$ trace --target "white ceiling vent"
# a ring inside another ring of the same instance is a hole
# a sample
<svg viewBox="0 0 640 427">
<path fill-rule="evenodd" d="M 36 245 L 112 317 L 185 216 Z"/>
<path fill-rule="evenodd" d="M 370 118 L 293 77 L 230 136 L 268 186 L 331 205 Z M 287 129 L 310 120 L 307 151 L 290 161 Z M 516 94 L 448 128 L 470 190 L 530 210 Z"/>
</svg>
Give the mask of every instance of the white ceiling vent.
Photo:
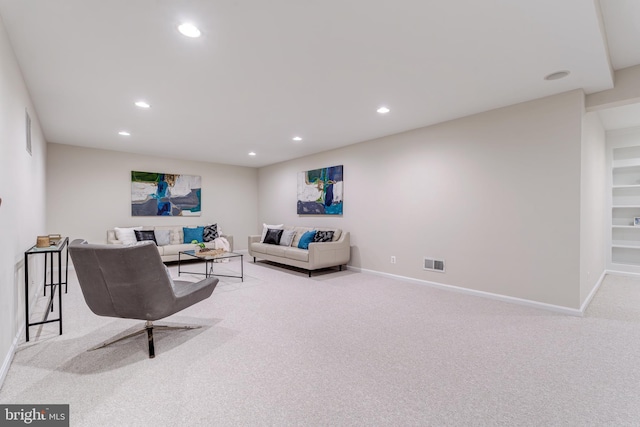
<svg viewBox="0 0 640 427">
<path fill-rule="evenodd" d="M 424 258 L 423 269 L 426 270 L 440 272 L 445 272 L 445 264 L 444 260 L 440 260 L 432 258 L 428 258 L 426 257 Z"/>
</svg>

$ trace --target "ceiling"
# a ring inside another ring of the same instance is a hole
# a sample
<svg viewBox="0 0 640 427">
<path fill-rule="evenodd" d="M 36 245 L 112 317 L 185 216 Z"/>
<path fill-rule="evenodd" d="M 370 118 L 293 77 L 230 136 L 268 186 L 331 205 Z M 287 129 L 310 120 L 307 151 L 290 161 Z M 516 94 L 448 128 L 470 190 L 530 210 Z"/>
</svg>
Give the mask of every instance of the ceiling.
<svg viewBox="0 0 640 427">
<path fill-rule="evenodd" d="M 640 2 L 633 0 L 557 0 L 339 0 L 0 0 L 0 11 L 47 140 L 51 142 L 193 160 L 259 167 L 508 105 L 580 88 L 590 93 L 613 88 L 612 70 L 640 64 Z M 183 21 L 191 21 L 202 30 L 201 38 L 185 38 L 175 29 Z M 544 76 L 563 69 L 571 72 L 565 79 L 546 81 Z M 152 107 L 143 111 L 133 103 L 145 99 Z M 375 110 L 384 105 L 392 110 L 383 116 Z M 117 135 L 122 129 L 131 132 L 130 136 Z"/>
</svg>

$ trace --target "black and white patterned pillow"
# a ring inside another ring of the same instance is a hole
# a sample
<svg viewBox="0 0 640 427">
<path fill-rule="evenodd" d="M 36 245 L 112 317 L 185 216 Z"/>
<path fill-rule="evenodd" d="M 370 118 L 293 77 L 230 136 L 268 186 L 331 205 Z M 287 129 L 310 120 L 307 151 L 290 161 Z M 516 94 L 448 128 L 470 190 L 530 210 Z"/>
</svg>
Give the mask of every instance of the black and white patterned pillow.
<svg viewBox="0 0 640 427">
<path fill-rule="evenodd" d="M 334 234 L 334 231 L 317 231 L 314 237 L 313 242 L 331 242 Z"/>
<path fill-rule="evenodd" d="M 218 229 L 217 224 L 208 225 L 204 227 L 203 236 L 203 241 L 206 242 L 210 242 L 214 240 L 219 237 Z"/>
</svg>

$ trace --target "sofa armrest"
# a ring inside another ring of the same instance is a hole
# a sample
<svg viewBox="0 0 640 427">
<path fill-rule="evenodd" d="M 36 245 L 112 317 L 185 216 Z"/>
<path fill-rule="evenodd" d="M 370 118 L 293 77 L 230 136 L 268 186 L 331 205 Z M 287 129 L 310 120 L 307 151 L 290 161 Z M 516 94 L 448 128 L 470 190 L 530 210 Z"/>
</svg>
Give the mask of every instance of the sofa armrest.
<svg viewBox="0 0 640 427">
<path fill-rule="evenodd" d="M 261 235 L 249 235 L 248 238 L 248 243 L 247 247 L 248 253 L 250 256 L 255 256 L 253 252 L 252 251 L 252 243 L 259 243 L 261 238 Z"/>
<path fill-rule="evenodd" d="M 309 270 L 347 264 L 350 259 L 350 232 L 343 232 L 341 238 L 334 242 L 318 242 L 309 244 Z"/>
</svg>

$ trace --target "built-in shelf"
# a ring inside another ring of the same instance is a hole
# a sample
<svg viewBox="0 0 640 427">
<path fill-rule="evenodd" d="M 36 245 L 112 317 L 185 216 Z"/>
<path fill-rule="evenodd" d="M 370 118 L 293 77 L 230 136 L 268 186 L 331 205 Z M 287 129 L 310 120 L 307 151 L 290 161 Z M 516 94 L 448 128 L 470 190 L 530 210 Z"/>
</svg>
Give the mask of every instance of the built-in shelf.
<svg viewBox="0 0 640 427">
<path fill-rule="evenodd" d="M 635 249 L 640 249 L 640 242 L 634 244 L 630 243 L 618 242 L 613 242 L 612 245 L 613 248 Z M 640 264 L 640 259 L 638 261 Z"/>
<path fill-rule="evenodd" d="M 631 189 L 640 188 L 640 184 L 636 184 L 632 185 L 615 185 L 612 187 L 614 190 L 619 189 Z"/>
<path fill-rule="evenodd" d="M 627 145 L 612 149 L 611 166 L 611 205 L 612 209 L 610 242 L 611 264 L 626 266 L 626 269 L 633 270 L 640 269 L 640 226 L 634 226 L 635 219 L 640 217 L 640 145 L 631 146 Z"/>
<path fill-rule="evenodd" d="M 640 168 L 640 158 L 631 158 L 627 159 L 622 159 L 614 160 L 612 164 L 612 169 L 617 170 L 615 169 L 636 168 Z"/>
<path fill-rule="evenodd" d="M 613 265 L 633 266 L 637 266 L 637 263 L 632 262 L 634 261 L 629 261 L 627 262 L 622 260 L 618 260 L 613 262 Z"/>
</svg>

